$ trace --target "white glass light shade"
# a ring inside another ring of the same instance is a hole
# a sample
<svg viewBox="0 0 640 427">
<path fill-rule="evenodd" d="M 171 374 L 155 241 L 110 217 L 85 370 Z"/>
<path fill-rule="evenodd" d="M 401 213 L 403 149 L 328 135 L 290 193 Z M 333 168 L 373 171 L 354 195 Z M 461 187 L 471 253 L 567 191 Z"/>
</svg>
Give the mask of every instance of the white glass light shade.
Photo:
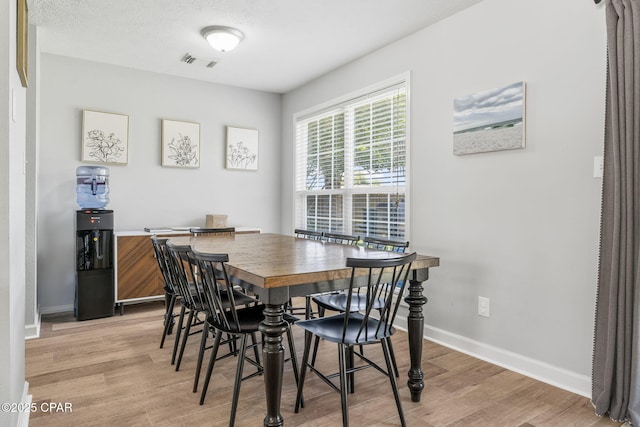
<svg viewBox="0 0 640 427">
<path fill-rule="evenodd" d="M 202 34 L 213 48 L 221 52 L 225 52 L 233 50 L 243 38 L 243 33 L 236 29 L 230 27 L 218 26 L 210 26 L 212 27 L 207 27 L 202 30 Z"/>
</svg>

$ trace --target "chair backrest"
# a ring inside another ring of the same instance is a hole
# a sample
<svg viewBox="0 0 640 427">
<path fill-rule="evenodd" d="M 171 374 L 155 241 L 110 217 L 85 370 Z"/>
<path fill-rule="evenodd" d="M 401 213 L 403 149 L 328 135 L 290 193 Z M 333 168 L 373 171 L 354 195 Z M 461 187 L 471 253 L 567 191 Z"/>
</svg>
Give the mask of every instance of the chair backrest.
<svg viewBox="0 0 640 427">
<path fill-rule="evenodd" d="M 314 240 L 321 240 L 323 236 L 323 232 L 319 231 L 306 230 L 302 229 L 295 229 L 294 232 L 296 236 L 296 237 Z"/>
<path fill-rule="evenodd" d="M 324 232 L 322 237 L 325 241 L 329 242 L 342 244 L 349 245 L 357 245 L 361 237 L 358 236 L 333 233 Z"/>
<path fill-rule="evenodd" d="M 207 228 L 193 227 L 189 230 L 191 234 L 197 237 L 199 235 L 231 235 L 235 233 L 235 227 L 213 228 Z"/>
<path fill-rule="evenodd" d="M 404 288 L 408 282 L 408 277 L 412 263 L 416 258 L 416 252 L 395 258 L 376 259 L 356 258 L 347 258 L 346 265 L 352 269 L 350 284 L 348 291 L 342 339 L 344 343 L 348 331 L 354 343 L 361 343 L 391 335 L 394 321 L 401 301 L 400 297 L 394 298 L 394 290 L 398 289 L 398 295 L 402 295 Z M 357 312 L 363 316 L 357 331 L 347 328 L 352 298 L 360 288 L 366 289 L 366 308 Z M 373 312 L 380 321 L 375 323 L 375 330 L 370 330 L 370 317 Z M 368 270 L 366 276 L 361 276 L 362 269 Z"/>
<path fill-rule="evenodd" d="M 203 290 L 207 305 L 209 308 L 208 312 L 209 320 L 214 327 L 224 332 L 241 332 L 240 324 L 236 302 L 234 297 L 233 286 L 229 279 L 227 272 L 225 263 L 229 260 L 228 254 L 214 254 L 198 252 L 194 250 L 191 255 L 200 272 L 198 279 L 199 285 Z"/>
<path fill-rule="evenodd" d="M 409 246 L 409 242 L 391 240 L 372 237 L 366 237 L 363 239 L 366 247 L 373 249 L 390 251 L 391 252 L 395 252 L 404 253 Z"/>
<path fill-rule="evenodd" d="M 169 240 L 166 245 L 169 256 L 169 264 L 176 287 L 183 299 L 192 309 L 202 310 L 205 308 L 202 290 L 198 288 L 196 269 L 190 258 L 192 250 L 190 245 L 175 245 Z"/>
<path fill-rule="evenodd" d="M 169 256 L 166 245 L 168 239 L 164 238 L 158 238 L 155 234 L 151 238 L 155 256 L 165 284 L 165 291 L 172 293 L 178 293 L 174 284 L 174 280 L 171 274 L 171 270 L 168 263 L 169 261 Z"/>
</svg>

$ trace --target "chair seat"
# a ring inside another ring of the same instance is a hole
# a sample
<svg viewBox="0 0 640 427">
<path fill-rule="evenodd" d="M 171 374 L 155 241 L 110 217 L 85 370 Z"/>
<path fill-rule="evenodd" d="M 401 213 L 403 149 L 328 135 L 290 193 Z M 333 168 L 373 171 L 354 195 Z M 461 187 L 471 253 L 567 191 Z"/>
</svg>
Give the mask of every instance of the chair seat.
<svg viewBox="0 0 640 427">
<path fill-rule="evenodd" d="M 239 329 L 234 328 L 229 328 L 214 321 L 214 319 L 208 319 L 212 326 L 226 333 L 247 333 L 258 332 L 260 323 L 264 320 L 264 316 L 263 311 L 265 307 L 263 304 L 236 309 L 239 323 Z M 299 319 L 293 316 L 284 313 L 284 320 L 290 324 L 297 322 Z M 230 325 L 234 325 L 235 322 L 230 311 L 226 315 L 227 320 Z M 236 306 L 243 304 L 238 302 L 236 298 Z M 247 297 L 252 302 L 258 301 Z"/>
<path fill-rule="evenodd" d="M 344 340 L 343 339 L 343 333 L 345 314 L 340 314 L 333 316 L 298 321 L 296 325 L 325 340 L 337 343 L 343 342 L 348 345 L 352 345 L 376 343 L 382 339 L 390 337 L 395 331 L 395 327 L 386 332 L 386 324 L 376 319 L 369 317 L 366 324 L 367 326 L 360 331 L 364 317 L 361 313 L 350 313 Z"/>
<path fill-rule="evenodd" d="M 207 307 L 204 305 L 205 297 L 201 292 L 199 293 L 194 284 L 190 282 L 189 287 L 192 296 L 197 297 L 192 299 L 195 304 L 194 308 L 189 306 L 192 305 L 187 301 L 186 303 L 189 307 L 198 311 L 206 311 Z M 242 292 L 234 290 L 233 292 L 234 300 L 236 306 L 243 306 L 259 302 L 258 300 Z M 224 306 L 228 308 L 228 303 L 229 299 L 227 295 L 226 296 L 226 291 L 222 291 L 222 294 Z"/>
<path fill-rule="evenodd" d="M 296 323 L 301 320 L 300 318 L 285 312 L 283 315 L 283 319 L 290 325 Z"/>
<path fill-rule="evenodd" d="M 208 320 L 213 327 L 225 333 L 244 333 L 242 334 L 257 332 L 259 325 L 264 319 L 263 311 L 265 307 L 262 305 L 257 305 L 244 308 L 236 308 L 238 324 L 237 327 L 231 311 L 226 312 L 225 315 L 227 322 L 231 327 L 222 324 L 210 316 Z"/>
<path fill-rule="evenodd" d="M 314 296 L 312 299 L 317 305 L 327 310 L 343 312 L 348 311 L 346 310 L 348 295 L 345 293 L 334 293 L 332 294 L 326 294 Z M 367 305 L 366 297 L 365 295 L 353 294 L 351 300 L 349 312 L 353 312 L 365 310 Z M 384 300 L 378 298 L 374 303 L 373 308 L 378 309 L 384 305 Z"/>
<path fill-rule="evenodd" d="M 234 290 L 233 293 L 234 301 L 236 306 L 242 306 L 251 304 L 259 302 L 256 299 L 242 292 L 241 292 Z"/>
</svg>

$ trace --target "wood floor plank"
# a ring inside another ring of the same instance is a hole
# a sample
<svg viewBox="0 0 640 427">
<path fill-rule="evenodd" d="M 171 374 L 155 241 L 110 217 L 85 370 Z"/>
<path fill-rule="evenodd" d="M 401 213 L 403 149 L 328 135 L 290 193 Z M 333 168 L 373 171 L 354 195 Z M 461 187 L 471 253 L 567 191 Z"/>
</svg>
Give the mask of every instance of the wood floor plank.
<svg viewBox="0 0 640 427">
<path fill-rule="evenodd" d="M 491 402 L 487 402 L 476 411 L 448 425 L 452 427 L 464 427 L 472 425 L 488 425 L 492 423 L 496 426 L 517 426 L 521 425 L 529 420 L 534 416 L 548 410 L 550 406 L 534 399 L 529 398 L 526 394 L 518 393 L 513 394 L 509 394 L 503 398 Z"/>
<path fill-rule="evenodd" d="M 200 394 L 192 392 L 193 380 L 200 335 L 189 338 L 181 368 L 177 373 L 170 362 L 175 335 L 169 336 L 163 349 L 159 348 L 164 307 L 160 301 L 127 307 L 124 316 L 77 322 L 71 314 L 43 316 L 40 339 L 26 341 L 26 374 L 35 406 L 51 403 L 72 403 L 73 412 L 54 413 L 38 411 L 30 415 L 30 426 L 66 426 L 227 426 L 237 359 L 230 357 L 217 362 L 204 406 L 198 403 Z M 423 362 L 425 386 L 420 403 L 412 402 L 406 384 L 406 373 L 409 368 L 406 333 L 399 332 L 392 338 L 401 376 L 397 383 L 408 426 L 424 427 L 458 426 L 491 427 L 499 426 L 530 427 L 562 426 L 611 427 L 621 425 L 605 418 L 598 418 L 587 399 L 463 354 L 429 341 L 424 341 Z M 304 390 L 306 406 L 294 414 L 296 388 L 289 363 L 285 367 L 281 411 L 287 426 L 321 427 L 341 425 L 340 396 L 312 374 L 308 375 Z M 356 373 L 356 393 L 349 395 L 349 410 L 351 426 L 384 427 L 400 425 L 388 379 L 371 368 Z M 260 426 L 265 415 L 264 386 L 262 376 L 242 382 L 236 426 Z M 316 366 L 330 372 L 337 370 L 337 351 L 334 344 L 322 342 Z M 383 364 L 382 353 L 370 345 L 364 352 L 367 356 Z M 298 361 L 303 350 L 303 333 L 294 327 Z"/>
</svg>

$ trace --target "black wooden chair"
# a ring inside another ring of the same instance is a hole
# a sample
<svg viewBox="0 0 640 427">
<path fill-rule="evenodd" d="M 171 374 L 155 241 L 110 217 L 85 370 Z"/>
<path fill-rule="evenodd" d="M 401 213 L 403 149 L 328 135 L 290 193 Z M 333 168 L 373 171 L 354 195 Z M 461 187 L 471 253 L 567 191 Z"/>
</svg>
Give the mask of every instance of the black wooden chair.
<svg viewBox="0 0 640 427">
<path fill-rule="evenodd" d="M 322 318 L 325 310 L 330 310 L 342 312 L 346 310 L 347 298 L 346 293 L 343 292 L 339 293 L 335 293 L 322 295 L 312 298 L 319 308 L 319 314 Z M 403 242 L 370 237 L 364 237 L 365 247 L 378 250 L 383 250 L 393 252 L 404 253 L 410 242 Z M 354 294 L 350 302 L 350 311 L 356 311 L 363 309 L 366 305 L 363 293 L 362 295 L 358 289 Z M 345 240 L 344 241 L 354 245 L 353 240 Z M 378 304 L 382 305 L 384 301 L 379 301 Z"/>
<path fill-rule="evenodd" d="M 195 288 L 194 281 L 195 272 L 192 266 L 189 262 L 187 256 L 191 249 L 190 245 L 175 245 L 169 240 L 166 244 L 170 269 L 175 282 L 176 289 L 180 297 L 181 309 L 177 326 L 171 363 L 176 365 L 175 370 L 178 371 L 180 367 L 186 343 L 190 335 L 201 332 L 201 329 L 191 332 L 192 327 L 202 325 L 204 321 L 204 301 L 200 292 Z M 185 315 L 189 315 L 188 316 L 185 324 Z"/>
<path fill-rule="evenodd" d="M 176 289 L 169 265 L 169 255 L 167 251 L 166 244 L 168 239 L 164 238 L 159 238 L 154 235 L 151 238 L 154 251 L 154 255 L 156 259 L 163 278 L 164 286 L 166 311 L 164 317 L 164 323 L 163 332 L 159 348 L 163 348 L 166 337 L 171 334 L 172 329 L 175 323 L 175 316 L 174 309 L 176 301 L 180 294 Z"/>
<path fill-rule="evenodd" d="M 389 347 L 390 338 L 395 331 L 393 325 L 400 303 L 400 298 L 394 298 L 394 290 L 398 285 L 402 291 L 407 282 L 411 264 L 417 255 L 413 253 L 396 258 L 382 259 L 369 259 L 347 258 L 346 266 L 351 268 L 351 278 L 344 312 L 337 315 L 298 321 L 297 325 L 305 330 L 305 346 L 295 408 L 295 413 L 299 412 L 307 369 L 312 370 L 326 383 L 341 394 L 341 402 L 343 426 L 349 426 L 347 395 L 353 389 L 354 373 L 366 367 L 374 367 L 389 378 L 402 427 L 406 425 L 393 369 Z M 310 361 L 311 343 L 314 336 L 338 344 L 339 374 L 325 375 L 318 371 Z M 354 346 L 380 344 L 384 355 L 386 369 L 355 352 Z M 350 303 L 354 295 L 361 287 L 367 290 L 364 310 L 352 311 Z M 356 367 L 354 361 L 354 354 L 358 355 L 365 365 Z M 339 386 L 335 385 L 330 379 L 339 376 Z M 377 313 L 376 319 L 371 313 Z M 363 269 L 367 275 L 362 276 Z M 378 304 L 383 300 L 383 305 Z"/>
<path fill-rule="evenodd" d="M 203 288 L 207 304 L 210 308 L 205 322 L 206 326 L 211 328 L 215 334 L 215 338 L 208 365 L 199 404 L 204 403 L 210 380 L 223 334 L 227 334 L 240 338 L 240 346 L 237 352 L 237 366 L 233 394 L 229 425 L 234 426 L 241 383 L 244 380 L 263 373 L 263 368 L 259 361 L 259 350 L 256 335 L 259 331 L 259 325 L 264 319 L 263 311 L 265 305 L 259 304 L 238 308 L 239 302 L 235 299 L 233 286 L 227 273 L 226 262 L 228 262 L 228 254 L 207 254 L 193 251 L 192 256 L 198 266 L 200 273 L 198 286 Z M 289 346 L 290 358 L 296 382 L 298 385 L 298 367 L 294 342 L 290 324 L 286 330 Z M 255 372 L 243 377 L 244 361 L 251 363 L 256 368 Z M 248 345 L 247 340 L 249 336 L 253 339 L 254 359 L 250 358 L 247 354 Z M 289 315 L 285 320 L 293 321 Z"/>
<path fill-rule="evenodd" d="M 296 237 L 314 240 L 322 240 L 323 235 L 323 231 L 317 231 L 301 229 L 294 229 L 294 233 Z"/>
<path fill-rule="evenodd" d="M 313 302 L 318 306 L 318 316 L 323 317 L 326 310 L 341 312 L 346 311 L 347 299 L 347 294 L 343 292 L 316 296 L 312 298 Z M 371 249 L 382 250 L 393 252 L 404 253 L 410 242 L 390 240 L 372 237 L 364 237 L 364 242 L 366 247 Z M 351 312 L 362 310 L 366 307 L 367 302 L 365 293 L 358 288 L 353 294 L 349 303 Z M 389 340 L 389 344 L 395 376 L 399 378 L 399 373 L 392 345 Z M 319 341 L 317 337 L 314 346 L 312 362 L 315 363 Z M 374 308 L 384 305 L 384 300 L 374 301 Z"/>
<path fill-rule="evenodd" d="M 294 306 L 290 299 L 287 305 L 287 309 L 288 313 L 293 315 L 304 316 L 305 320 L 315 314 L 311 309 L 311 296 L 307 296 L 305 299 L 305 303 L 304 307 Z M 297 238 L 320 241 L 323 240 L 324 232 L 320 231 L 309 230 L 296 228 L 294 229 L 294 233 Z"/>
<path fill-rule="evenodd" d="M 331 243 L 335 243 L 349 245 L 357 245 L 360 240 L 360 236 L 354 235 L 349 235 L 336 233 L 324 232 L 322 236 L 322 240 Z"/>
<path fill-rule="evenodd" d="M 202 235 L 232 235 L 236 232 L 235 227 L 213 228 L 208 228 L 192 227 L 188 231 L 196 237 Z"/>
<path fill-rule="evenodd" d="M 366 237 L 363 239 L 365 247 L 373 249 L 404 253 L 409 246 L 409 242 L 392 240 L 373 237 Z"/>
<path fill-rule="evenodd" d="M 203 327 L 208 311 L 208 306 L 202 289 L 198 285 L 198 273 L 196 267 L 191 261 L 191 245 L 175 245 L 169 240 L 166 244 L 169 256 L 170 265 L 175 282 L 179 291 L 182 307 L 176 331 L 174 346 L 174 352 L 171 363 L 176 365 L 175 371 L 179 370 L 186 345 L 189 336 L 203 332 Z M 248 305 L 256 300 L 241 292 L 234 290 L 235 302 L 241 305 Z M 184 322 L 184 316 L 188 312 L 188 319 Z M 193 326 L 198 329 L 192 331 Z M 178 341 L 180 346 L 178 351 Z"/>
<path fill-rule="evenodd" d="M 306 297 L 306 320 L 317 315 L 321 317 L 324 316 L 324 309 L 331 309 L 331 301 L 335 298 L 340 298 L 335 295 L 340 295 L 344 293 L 336 291 L 337 292 L 329 292 L 310 295 Z M 322 238 L 325 242 L 348 245 L 358 245 L 360 238 L 359 236 L 334 233 L 324 232 Z M 311 303 L 312 301 L 317 305 L 318 309 L 314 313 Z"/>
</svg>

